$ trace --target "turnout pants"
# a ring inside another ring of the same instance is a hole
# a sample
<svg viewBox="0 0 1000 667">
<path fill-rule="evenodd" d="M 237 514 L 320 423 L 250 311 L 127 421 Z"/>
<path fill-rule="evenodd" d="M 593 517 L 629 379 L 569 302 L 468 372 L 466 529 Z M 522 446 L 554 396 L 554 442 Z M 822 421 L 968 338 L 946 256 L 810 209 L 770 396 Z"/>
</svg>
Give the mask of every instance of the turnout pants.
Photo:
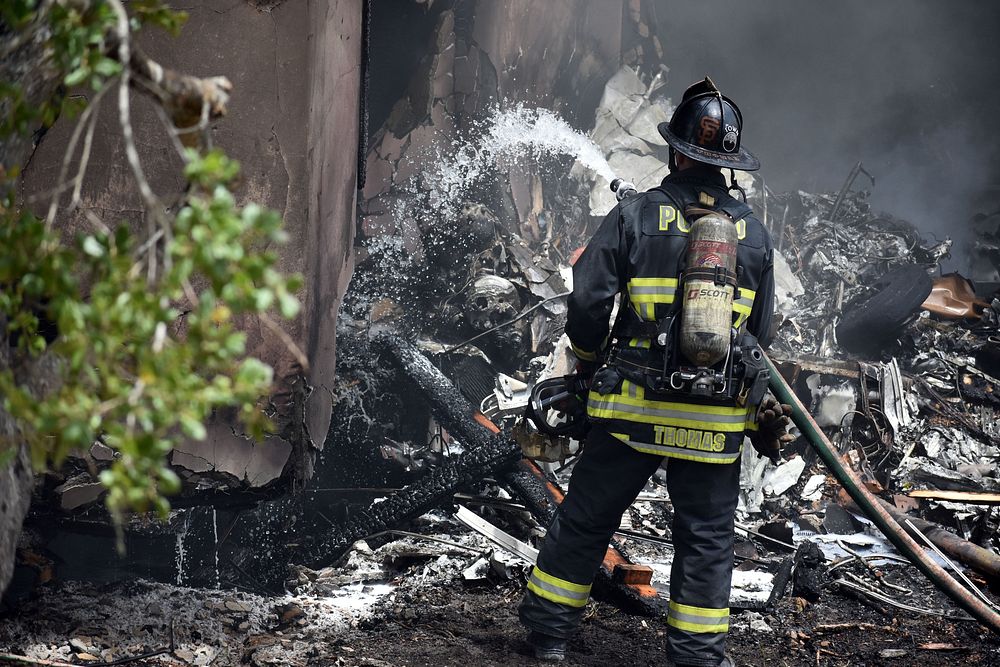
<svg viewBox="0 0 1000 667">
<path fill-rule="evenodd" d="M 573 471 L 567 494 L 548 531 L 519 609 L 520 620 L 529 629 L 560 638 L 569 638 L 581 621 L 594 578 L 622 516 L 663 460 L 660 456 L 637 452 L 596 425 L 591 431 L 584 450 Z M 671 571 L 667 626 L 669 659 L 680 665 L 715 667 L 723 661 L 729 617 L 728 605 L 734 556 L 734 517 L 739 491 L 739 460 L 731 464 L 718 464 L 672 459 L 667 467 L 667 486 L 674 510 L 672 532 L 675 554 Z"/>
</svg>

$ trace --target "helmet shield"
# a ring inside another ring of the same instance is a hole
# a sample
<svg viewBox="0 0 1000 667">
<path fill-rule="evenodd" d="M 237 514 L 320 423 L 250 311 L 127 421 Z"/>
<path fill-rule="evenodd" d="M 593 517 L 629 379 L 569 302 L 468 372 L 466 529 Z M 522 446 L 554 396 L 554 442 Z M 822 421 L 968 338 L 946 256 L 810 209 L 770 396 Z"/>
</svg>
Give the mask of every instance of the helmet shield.
<svg viewBox="0 0 1000 667">
<path fill-rule="evenodd" d="M 760 168 L 760 161 L 741 145 L 742 117 L 737 105 L 712 86 L 700 83 L 690 87 L 668 123 L 660 123 L 657 129 L 671 147 L 693 160 L 717 166 L 746 171 L 753 171 Z"/>
</svg>

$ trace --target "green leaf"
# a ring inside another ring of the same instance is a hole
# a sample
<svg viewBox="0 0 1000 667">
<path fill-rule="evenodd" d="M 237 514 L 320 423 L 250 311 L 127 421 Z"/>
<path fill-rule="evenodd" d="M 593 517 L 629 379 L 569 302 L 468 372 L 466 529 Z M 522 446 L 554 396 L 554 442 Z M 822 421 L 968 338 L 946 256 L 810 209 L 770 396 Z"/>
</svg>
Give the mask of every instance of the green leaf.
<svg viewBox="0 0 1000 667">
<path fill-rule="evenodd" d="M 99 59 L 93 69 L 95 73 L 104 77 L 109 78 L 120 73 L 121 69 L 121 66 L 118 62 L 106 57 Z"/>
<path fill-rule="evenodd" d="M 64 84 L 68 87 L 74 87 L 80 85 L 87 79 L 90 74 L 89 69 L 81 67 L 67 74 L 64 79 Z"/>
<path fill-rule="evenodd" d="M 174 471 L 163 466 L 159 471 L 160 487 L 163 492 L 168 495 L 173 495 L 179 493 L 181 489 L 181 480 Z"/>
<path fill-rule="evenodd" d="M 283 290 L 278 293 L 279 307 L 282 316 L 287 319 L 291 319 L 297 315 L 300 309 L 300 303 L 294 296 Z"/>
<path fill-rule="evenodd" d="M 92 257 L 98 258 L 103 256 L 105 252 L 105 248 L 101 244 L 94 236 L 88 236 L 83 239 L 82 247 L 83 251 L 88 255 Z"/>
<path fill-rule="evenodd" d="M 183 431 L 187 436 L 195 440 L 205 440 L 207 433 L 205 426 L 201 421 L 190 415 L 182 413 L 179 417 L 180 424 Z"/>
<path fill-rule="evenodd" d="M 268 310 L 274 301 L 275 295 L 272 290 L 265 288 L 261 288 L 254 291 L 253 296 L 253 306 L 256 311 L 261 312 Z"/>
</svg>

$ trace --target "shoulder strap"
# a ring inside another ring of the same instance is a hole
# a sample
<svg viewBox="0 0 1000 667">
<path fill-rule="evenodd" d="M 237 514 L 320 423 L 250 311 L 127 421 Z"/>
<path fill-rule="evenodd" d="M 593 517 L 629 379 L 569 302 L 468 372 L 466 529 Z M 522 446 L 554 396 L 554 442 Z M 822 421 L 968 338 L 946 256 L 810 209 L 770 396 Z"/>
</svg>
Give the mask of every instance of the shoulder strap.
<svg viewBox="0 0 1000 667">
<path fill-rule="evenodd" d="M 752 213 L 752 208 L 745 203 L 730 197 L 725 203 L 717 208 L 731 217 L 734 221 L 738 221 Z"/>
<path fill-rule="evenodd" d="M 753 212 L 752 208 L 745 203 L 728 195 L 728 192 L 723 199 L 723 203 L 715 207 L 715 209 L 723 212 L 732 218 L 734 221 L 738 221 Z M 669 183 L 662 183 L 654 189 L 660 191 L 673 201 L 679 210 L 683 209 L 683 199 L 676 185 Z"/>
</svg>

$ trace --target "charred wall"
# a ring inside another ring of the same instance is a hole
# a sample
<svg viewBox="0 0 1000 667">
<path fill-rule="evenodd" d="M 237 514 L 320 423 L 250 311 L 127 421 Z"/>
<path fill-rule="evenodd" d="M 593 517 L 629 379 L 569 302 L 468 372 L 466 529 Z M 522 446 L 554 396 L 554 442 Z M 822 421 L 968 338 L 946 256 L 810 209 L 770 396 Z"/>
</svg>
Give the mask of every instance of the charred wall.
<svg viewBox="0 0 1000 667">
<path fill-rule="evenodd" d="M 624 3 L 581 0 L 539 3 L 526 0 L 483 1 L 457 0 L 450 3 L 414 4 L 396 13 L 375 9 L 373 31 L 375 43 L 393 30 L 403 14 L 413 15 L 417 33 L 427 33 L 418 52 L 408 43 L 390 54 L 374 54 L 373 79 L 378 84 L 381 75 L 400 86 L 403 72 L 413 72 L 402 89 L 374 94 L 381 106 L 373 119 L 380 118 L 390 101 L 395 99 L 382 125 L 374 130 L 367 161 L 367 177 L 361 204 L 360 238 L 369 239 L 397 232 L 400 222 L 394 212 L 401 190 L 448 146 L 498 105 L 522 104 L 555 110 L 579 127 L 588 127 L 607 77 L 616 70 L 621 60 Z M 532 182 L 538 178 L 527 169 L 511 169 L 511 188 L 487 194 L 508 207 L 510 213 L 525 217 L 530 207 Z M 420 245 L 412 229 L 402 231 L 411 250 Z M 413 43 L 415 32 L 406 38 Z"/>
</svg>

